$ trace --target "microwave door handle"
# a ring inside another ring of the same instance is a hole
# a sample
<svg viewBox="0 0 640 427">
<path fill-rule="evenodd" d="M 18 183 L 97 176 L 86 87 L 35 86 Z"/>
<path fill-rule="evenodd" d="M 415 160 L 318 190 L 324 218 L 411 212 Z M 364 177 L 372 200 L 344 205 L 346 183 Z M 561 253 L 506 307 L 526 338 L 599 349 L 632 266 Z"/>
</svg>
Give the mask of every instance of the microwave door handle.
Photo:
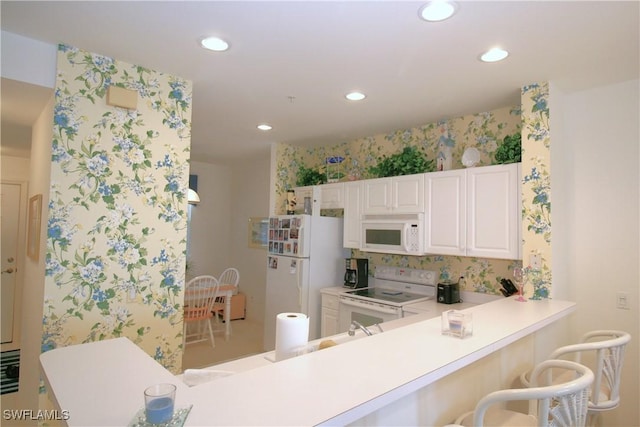
<svg viewBox="0 0 640 427">
<path fill-rule="evenodd" d="M 405 222 L 404 227 L 404 237 L 403 244 L 405 252 L 409 253 L 410 252 L 409 243 L 410 224 Z"/>
<path fill-rule="evenodd" d="M 374 309 L 370 304 L 364 304 L 351 300 L 341 299 L 339 303 L 344 305 L 353 307 L 360 308 L 368 309 L 387 314 L 396 314 L 396 310 L 392 309 L 388 309 L 377 305 Z"/>
</svg>

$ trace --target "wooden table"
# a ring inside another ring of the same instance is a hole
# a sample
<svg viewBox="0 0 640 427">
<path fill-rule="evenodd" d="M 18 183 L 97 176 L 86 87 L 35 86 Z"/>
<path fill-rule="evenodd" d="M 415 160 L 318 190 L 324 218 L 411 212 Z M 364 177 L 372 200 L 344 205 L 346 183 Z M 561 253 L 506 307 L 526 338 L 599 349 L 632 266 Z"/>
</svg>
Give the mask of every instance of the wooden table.
<svg viewBox="0 0 640 427">
<path fill-rule="evenodd" d="M 228 340 L 231 333 L 231 300 L 233 296 L 233 292 L 235 291 L 236 287 L 230 284 L 220 284 L 219 291 L 225 299 L 224 319 L 225 323 L 225 340 Z"/>
</svg>

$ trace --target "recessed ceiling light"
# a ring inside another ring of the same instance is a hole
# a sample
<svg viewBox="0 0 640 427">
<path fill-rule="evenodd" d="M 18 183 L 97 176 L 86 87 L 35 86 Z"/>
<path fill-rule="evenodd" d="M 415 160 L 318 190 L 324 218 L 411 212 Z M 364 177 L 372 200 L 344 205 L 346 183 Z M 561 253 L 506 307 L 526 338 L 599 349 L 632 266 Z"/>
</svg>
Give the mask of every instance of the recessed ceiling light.
<svg viewBox="0 0 640 427">
<path fill-rule="evenodd" d="M 453 2 L 445 0 L 434 0 L 429 2 L 422 6 L 419 10 L 419 16 L 426 21 L 435 22 L 444 20 L 450 17 L 455 13 L 456 9 L 456 4 Z"/>
<path fill-rule="evenodd" d="M 271 126 L 267 124 L 260 124 L 256 127 L 259 129 L 263 131 L 267 131 L 272 130 L 272 126 Z"/>
<path fill-rule="evenodd" d="M 354 101 L 358 101 L 362 100 L 366 98 L 366 95 L 360 92 L 355 91 L 347 94 L 344 96 L 349 100 Z"/>
<path fill-rule="evenodd" d="M 208 37 L 201 40 L 201 45 L 205 48 L 214 51 L 220 52 L 225 51 L 229 48 L 229 44 L 225 41 L 217 37 Z"/>
<path fill-rule="evenodd" d="M 483 62 L 495 62 L 500 61 L 506 58 L 509 54 L 507 51 L 497 47 L 491 49 L 483 54 L 480 58 Z"/>
</svg>

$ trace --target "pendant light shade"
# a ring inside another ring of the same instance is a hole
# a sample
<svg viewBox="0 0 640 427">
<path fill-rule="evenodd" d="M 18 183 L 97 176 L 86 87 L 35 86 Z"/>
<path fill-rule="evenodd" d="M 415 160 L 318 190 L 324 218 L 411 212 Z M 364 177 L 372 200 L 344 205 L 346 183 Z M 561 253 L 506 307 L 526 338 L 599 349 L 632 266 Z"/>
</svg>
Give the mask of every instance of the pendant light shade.
<svg viewBox="0 0 640 427">
<path fill-rule="evenodd" d="M 197 193 L 193 190 L 189 188 L 188 191 L 188 203 L 194 205 L 196 205 L 200 203 L 200 199 Z"/>
</svg>

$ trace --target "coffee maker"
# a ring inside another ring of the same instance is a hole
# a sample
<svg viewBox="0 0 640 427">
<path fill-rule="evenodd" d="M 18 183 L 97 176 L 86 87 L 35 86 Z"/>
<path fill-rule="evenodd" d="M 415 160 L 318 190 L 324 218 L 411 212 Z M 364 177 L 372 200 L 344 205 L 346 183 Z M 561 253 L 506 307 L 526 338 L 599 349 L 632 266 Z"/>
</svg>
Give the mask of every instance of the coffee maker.
<svg viewBox="0 0 640 427">
<path fill-rule="evenodd" d="M 346 269 L 344 277 L 344 286 L 352 289 L 368 287 L 368 259 L 356 258 L 347 258 L 345 263 L 346 265 Z"/>
</svg>

